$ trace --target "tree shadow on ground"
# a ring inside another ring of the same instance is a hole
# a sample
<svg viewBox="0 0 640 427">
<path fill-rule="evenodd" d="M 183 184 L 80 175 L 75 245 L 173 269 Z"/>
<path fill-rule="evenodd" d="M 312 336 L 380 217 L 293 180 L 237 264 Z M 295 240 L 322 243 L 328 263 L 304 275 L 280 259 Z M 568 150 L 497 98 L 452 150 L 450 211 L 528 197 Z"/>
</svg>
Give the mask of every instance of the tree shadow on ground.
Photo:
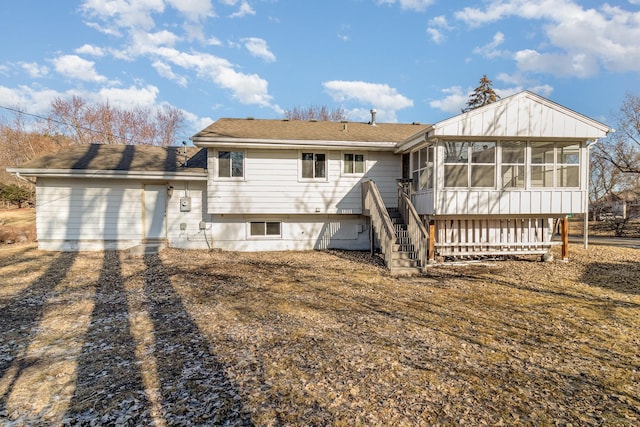
<svg viewBox="0 0 640 427">
<path fill-rule="evenodd" d="M 630 295 L 640 295 L 640 284 L 637 280 L 640 275 L 640 263 L 629 261 L 625 261 L 616 263 L 600 262 L 590 263 L 585 270 L 580 280 L 590 285 Z"/>
<path fill-rule="evenodd" d="M 152 319 L 155 335 L 156 357 L 161 399 L 162 415 L 169 425 L 252 425 L 249 415 L 245 411 L 240 395 L 225 373 L 222 365 L 211 352 L 209 343 L 186 310 L 180 297 L 173 288 L 164 266 L 158 255 L 152 254 L 144 256 L 146 266 L 144 291 L 149 305 L 148 310 Z"/>
<path fill-rule="evenodd" d="M 66 418 L 78 424 L 94 422 L 111 425 L 125 422 L 140 425 L 149 425 L 153 423 L 148 411 L 140 408 L 150 408 L 141 374 L 135 355 L 135 343 L 129 327 L 129 311 L 118 251 L 105 251 L 103 267 L 97 284 L 94 309 L 81 354 L 78 361 L 77 384 Z"/>
<path fill-rule="evenodd" d="M 13 389 L 15 382 L 20 376 L 23 371 L 36 362 L 24 359 L 25 353 L 36 332 L 36 327 L 42 318 L 45 304 L 52 295 L 55 289 L 63 280 L 76 259 L 76 253 L 62 253 L 53 260 L 46 271 L 28 287 L 12 298 L 2 302 L 2 327 L 0 331 L 0 347 L 2 355 L 0 359 L 0 378 L 4 379 L 7 372 L 13 365 L 18 367 L 5 391 L 0 397 L 0 412 L 6 409 L 7 400 Z"/>
</svg>

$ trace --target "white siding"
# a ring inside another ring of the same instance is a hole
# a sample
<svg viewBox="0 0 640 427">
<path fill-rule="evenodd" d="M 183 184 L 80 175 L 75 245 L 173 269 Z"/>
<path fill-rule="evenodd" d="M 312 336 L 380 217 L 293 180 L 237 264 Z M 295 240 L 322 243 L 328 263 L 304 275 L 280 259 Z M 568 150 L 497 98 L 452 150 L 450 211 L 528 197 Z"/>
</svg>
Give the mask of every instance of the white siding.
<svg viewBox="0 0 640 427">
<path fill-rule="evenodd" d="M 438 191 L 438 203 L 434 210 L 430 212 L 427 205 L 419 200 L 420 196 L 416 196 L 417 201 L 416 206 L 420 214 L 453 215 L 515 215 L 538 214 L 550 214 L 557 215 L 582 212 L 584 208 L 584 201 L 585 193 L 579 190 L 539 190 L 517 191 L 479 190 L 445 190 Z"/>
<path fill-rule="evenodd" d="M 364 216 L 356 215 L 213 215 L 211 229 L 208 233 L 212 247 L 217 249 L 243 251 L 297 250 L 328 249 L 364 250 L 369 249 L 368 230 L 368 221 Z M 249 226 L 250 221 L 274 221 L 281 222 L 281 236 L 275 237 L 250 237 Z"/>
<path fill-rule="evenodd" d="M 432 136 L 461 136 L 515 137 L 576 138 L 601 138 L 607 136 L 602 125 L 586 117 L 529 93 L 524 92 L 482 108 L 446 120 L 434 125 L 435 130 Z"/>
<path fill-rule="evenodd" d="M 321 182 L 305 182 L 299 179 L 299 150 L 291 150 L 247 149 L 244 168 L 245 176 L 243 180 L 219 180 L 215 179 L 216 167 L 215 150 L 209 149 L 208 213 L 216 214 L 361 214 L 361 181 L 371 179 L 375 181 L 379 188 L 383 198 L 388 206 L 397 206 L 396 179 L 401 177 L 401 164 L 400 157 L 388 152 L 366 152 L 366 173 L 362 176 L 342 176 L 341 171 L 342 151 L 326 151 L 328 160 L 327 171 L 328 180 Z"/>
<path fill-rule="evenodd" d="M 174 247 L 188 249 L 207 249 L 211 247 L 211 239 L 210 235 L 212 228 L 210 217 L 206 212 L 206 182 L 185 182 L 175 181 L 170 183 L 174 188 L 172 196 L 168 199 L 167 208 L 167 237 L 169 246 Z M 190 201 L 191 207 L 189 211 L 181 211 L 180 202 L 183 197 L 188 197 Z M 204 229 L 200 229 L 200 222 L 204 221 Z"/>
<path fill-rule="evenodd" d="M 129 247 L 139 243 L 142 235 L 142 219 L 141 184 L 137 182 L 126 182 L 121 180 L 53 179 L 38 178 L 36 189 L 36 221 L 39 245 L 40 249 L 55 250 L 98 250 L 106 248 L 120 248 Z"/>
</svg>

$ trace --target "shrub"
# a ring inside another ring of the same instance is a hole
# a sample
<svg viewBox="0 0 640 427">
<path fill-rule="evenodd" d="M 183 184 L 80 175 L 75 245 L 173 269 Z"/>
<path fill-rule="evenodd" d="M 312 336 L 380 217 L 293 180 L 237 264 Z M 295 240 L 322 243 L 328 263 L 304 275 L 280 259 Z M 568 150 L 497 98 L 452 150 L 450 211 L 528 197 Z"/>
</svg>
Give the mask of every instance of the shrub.
<svg viewBox="0 0 640 427">
<path fill-rule="evenodd" d="M 12 205 L 16 205 L 19 207 L 26 205 L 32 204 L 34 197 L 34 191 L 17 185 L 11 184 L 7 185 L 3 184 L 0 184 L 0 201 L 5 204 Z"/>
</svg>

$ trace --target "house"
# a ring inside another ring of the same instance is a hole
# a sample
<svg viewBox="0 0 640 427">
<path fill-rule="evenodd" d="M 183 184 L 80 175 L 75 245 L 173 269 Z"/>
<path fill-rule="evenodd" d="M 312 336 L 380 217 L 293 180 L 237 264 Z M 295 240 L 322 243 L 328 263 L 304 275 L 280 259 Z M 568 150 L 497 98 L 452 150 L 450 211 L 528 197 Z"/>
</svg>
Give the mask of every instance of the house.
<svg viewBox="0 0 640 427">
<path fill-rule="evenodd" d="M 610 132 L 607 126 L 527 91 L 434 124 L 376 124 L 374 109 L 370 123 L 241 119 L 221 119 L 191 137 L 195 147 L 81 146 L 10 169 L 13 173 L 36 178 L 37 221 L 39 248 L 53 250 L 123 249 L 146 242 L 161 241 L 170 246 L 195 249 L 214 248 L 243 251 L 317 249 L 335 248 L 358 250 L 370 249 L 373 243 L 381 249 L 390 268 L 400 271 L 423 266 L 438 256 L 451 257 L 490 254 L 546 253 L 555 242 L 551 240 L 553 227 L 570 213 L 587 212 L 588 172 L 588 146 Z"/>
</svg>

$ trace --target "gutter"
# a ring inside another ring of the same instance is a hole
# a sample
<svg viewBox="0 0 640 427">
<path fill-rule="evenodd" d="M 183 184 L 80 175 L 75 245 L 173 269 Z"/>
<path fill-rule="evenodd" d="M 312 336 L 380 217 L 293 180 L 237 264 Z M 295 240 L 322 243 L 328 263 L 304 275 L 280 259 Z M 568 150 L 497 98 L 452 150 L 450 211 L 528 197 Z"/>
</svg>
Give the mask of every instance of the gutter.
<svg viewBox="0 0 640 427">
<path fill-rule="evenodd" d="M 241 148 L 260 148 L 283 149 L 299 149 L 312 148 L 330 150 L 341 150 L 353 148 L 364 149 L 371 151 L 391 151 L 397 147 L 397 142 L 387 141 L 372 142 L 360 141 L 350 141 L 302 140 L 284 140 L 241 138 L 235 138 L 231 139 L 212 137 L 192 137 L 191 140 L 197 147 L 209 148 L 216 147 L 227 147 L 231 146 Z"/>
<path fill-rule="evenodd" d="M 136 171 L 91 170 L 57 169 L 37 169 L 7 168 L 8 172 L 14 174 L 22 179 L 26 179 L 22 175 L 37 177 L 58 178 L 99 178 L 122 179 L 152 179 L 173 180 L 196 181 L 206 181 L 207 177 L 207 172 L 188 172 L 184 171 L 176 172 Z"/>
</svg>

